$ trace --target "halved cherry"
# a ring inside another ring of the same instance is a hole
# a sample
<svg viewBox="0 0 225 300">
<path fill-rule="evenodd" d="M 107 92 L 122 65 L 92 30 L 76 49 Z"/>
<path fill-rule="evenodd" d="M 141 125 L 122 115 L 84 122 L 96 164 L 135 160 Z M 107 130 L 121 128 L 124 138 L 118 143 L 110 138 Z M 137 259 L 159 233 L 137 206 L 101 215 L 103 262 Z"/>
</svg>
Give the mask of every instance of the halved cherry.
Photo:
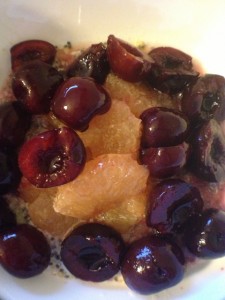
<svg viewBox="0 0 225 300">
<path fill-rule="evenodd" d="M 57 129 L 44 132 L 27 141 L 21 148 L 19 155 L 19 166 L 22 173 L 34 186 L 45 188 L 61 185 L 73 180 L 79 175 L 83 168 L 86 160 L 86 152 L 83 143 L 77 134 L 72 129 L 65 127 Z"/>
<path fill-rule="evenodd" d="M 158 47 L 150 51 L 149 55 L 153 60 L 158 67 L 151 72 L 148 77 L 148 82 L 155 88 L 163 92 L 170 94 L 174 94 L 179 92 L 183 90 L 184 88 L 197 80 L 199 73 L 194 70 L 193 69 L 191 56 L 177 49 L 170 47 Z"/>
<path fill-rule="evenodd" d="M 56 54 L 56 48 L 50 43 L 46 41 L 40 40 L 27 40 L 16 44 L 10 49 L 12 70 L 15 71 L 15 70 L 26 62 L 37 59 L 52 65 Z"/>
<path fill-rule="evenodd" d="M 135 82 L 142 80 L 151 69 L 152 67 L 152 63 L 150 58 L 137 48 L 120 39 L 117 38 L 113 35 L 109 35 L 107 42 L 107 52 L 110 66 L 113 72 L 126 81 Z"/>
</svg>

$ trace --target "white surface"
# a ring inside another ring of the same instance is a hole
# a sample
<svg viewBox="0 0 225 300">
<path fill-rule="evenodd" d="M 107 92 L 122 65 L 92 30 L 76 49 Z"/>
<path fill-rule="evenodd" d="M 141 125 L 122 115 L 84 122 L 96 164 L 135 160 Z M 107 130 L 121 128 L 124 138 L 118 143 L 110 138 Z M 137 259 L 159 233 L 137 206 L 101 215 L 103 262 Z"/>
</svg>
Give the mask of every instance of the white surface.
<svg viewBox="0 0 225 300">
<path fill-rule="evenodd" d="M 225 75 L 225 0 L 219 0 L 99 0 L 41 0 L 37 1 L 19 0 L 0 0 L 0 55 L 1 59 L 0 70 L 0 85 L 8 74 L 10 66 L 9 53 L 8 49 L 15 43 L 27 39 L 35 38 L 46 39 L 54 44 L 63 45 L 69 40 L 75 45 L 91 42 L 105 41 L 110 33 L 132 42 L 144 41 L 153 45 L 170 45 L 181 49 L 192 55 L 204 68 L 207 72 Z M 0 300 L 24 300 L 49 299 L 92 300 L 155 299 L 166 300 L 175 299 L 184 300 L 189 299 L 193 300 L 201 299 L 220 300 L 225 299 L 225 258 L 208 262 L 203 262 L 189 268 L 184 281 L 177 286 L 156 295 L 146 297 L 135 294 L 122 285 L 106 283 L 95 285 L 75 280 L 66 280 L 52 275 L 50 270 L 35 278 L 27 280 L 20 280 L 12 277 L 0 268 Z"/>
</svg>

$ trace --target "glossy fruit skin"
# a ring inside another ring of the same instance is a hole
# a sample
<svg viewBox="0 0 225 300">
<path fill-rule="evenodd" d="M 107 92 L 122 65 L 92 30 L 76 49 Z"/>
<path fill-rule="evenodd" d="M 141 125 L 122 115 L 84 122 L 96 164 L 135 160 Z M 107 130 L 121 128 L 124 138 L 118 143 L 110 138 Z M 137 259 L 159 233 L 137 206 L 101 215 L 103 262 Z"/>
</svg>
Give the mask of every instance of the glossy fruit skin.
<svg viewBox="0 0 225 300">
<path fill-rule="evenodd" d="M 189 88 L 184 91 L 183 96 L 181 103 L 181 108 L 191 122 L 192 126 L 196 126 L 196 124 L 202 123 L 211 119 L 215 116 L 221 122 L 224 118 L 224 113 L 223 108 L 225 101 L 225 79 L 223 76 L 212 74 L 206 74 L 205 76 L 199 77 L 197 81 Z"/>
<path fill-rule="evenodd" d="M 55 92 L 59 85 L 63 82 L 63 78 L 61 74 L 54 68 L 48 64 L 38 60 L 34 60 L 23 65 L 17 69 L 13 76 L 12 83 L 12 89 L 15 96 L 17 100 L 21 102 L 29 113 L 34 114 L 44 114 L 49 112 L 50 108 L 50 103 L 53 96 Z"/>
<path fill-rule="evenodd" d="M 80 130 L 82 131 L 88 128 L 89 121 L 96 115 L 106 113 L 109 109 L 111 105 L 111 99 L 107 91 L 100 85 L 99 85 L 91 78 L 71 77 L 63 83 L 60 86 L 54 96 L 52 104 L 52 111 L 54 115 L 68 126 L 76 130 Z"/>
<path fill-rule="evenodd" d="M 117 75 L 124 80 L 131 82 L 137 82 L 143 80 L 153 67 L 152 61 L 150 58 L 137 48 L 122 40 L 118 38 L 113 35 L 109 35 L 107 42 L 107 53 L 110 66 L 113 72 Z"/>
<path fill-rule="evenodd" d="M 198 189 L 182 180 L 178 179 L 168 179 L 162 181 L 153 187 L 148 196 L 146 219 L 147 225 L 155 229 L 159 232 L 163 234 L 168 233 L 182 233 L 183 230 L 186 223 L 189 218 L 196 214 L 201 214 L 203 207 L 203 202 L 202 198 Z"/>
<path fill-rule="evenodd" d="M 40 60 L 46 63 L 51 64 L 53 63 L 56 53 L 56 49 L 53 45 L 46 41 L 40 40 L 27 40 L 16 44 L 10 49 L 11 59 L 12 70 L 14 71 L 22 65 L 26 63 L 27 62 L 34 60 Z"/>
<path fill-rule="evenodd" d="M 225 255 L 225 212 L 219 210 L 213 209 L 206 209 L 201 215 L 197 215 L 190 219 L 189 223 L 187 223 L 187 227 L 184 239 L 186 245 L 190 252 L 199 257 L 208 259 L 217 258 L 221 257 Z"/>
<path fill-rule="evenodd" d="M 211 120 L 203 124 L 197 132 L 193 138 L 192 143 L 192 152 L 189 164 L 192 170 L 196 175 L 205 180 L 211 182 L 219 182 L 225 180 L 225 137 L 220 126 L 215 120 L 211 119 Z"/>
<path fill-rule="evenodd" d="M 4 198 L 0 197 L 0 231 L 1 231 L 6 228 L 11 227 L 16 225 L 16 217 L 14 213 L 11 210 L 7 202 Z"/>
<path fill-rule="evenodd" d="M 192 67 L 192 57 L 177 49 L 170 47 L 159 47 L 155 48 L 149 52 L 149 56 L 153 59 L 157 67 L 153 69 L 153 72 L 149 73 L 147 80 L 153 87 L 161 91 L 172 95 L 178 93 L 188 86 L 192 83 L 196 81 L 198 77 L 198 72 L 194 71 Z"/>
<path fill-rule="evenodd" d="M 37 275 L 41 273 L 48 267 L 50 260 L 51 249 L 44 235 L 34 227 L 30 225 L 26 224 L 21 224 L 14 227 L 6 229 L 0 232 L 0 262 L 3 268 L 7 271 L 14 276 L 21 278 L 29 278 Z"/>
<path fill-rule="evenodd" d="M 78 76 L 79 77 L 90 77 L 94 79 L 98 84 L 104 84 L 106 78 L 110 70 L 109 64 L 106 51 L 106 46 L 102 43 L 98 43 L 100 44 L 94 44 L 85 51 L 78 57 L 75 60 L 69 67 L 67 71 L 67 76 L 70 77 Z"/>
<path fill-rule="evenodd" d="M 18 159 L 21 172 L 33 185 L 43 188 L 56 186 L 64 184 L 76 178 L 80 173 L 82 171 L 86 161 L 86 152 L 83 143 L 77 134 L 72 129 L 65 127 L 51 130 L 41 133 L 24 143 L 20 150 Z"/>
<path fill-rule="evenodd" d="M 157 178 L 165 178 L 173 176 L 180 173 L 182 169 L 186 164 L 189 152 L 189 148 L 187 143 L 183 143 L 176 146 L 167 147 L 163 147 L 153 148 L 153 147 L 141 150 L 140 157 L 140 162 L 148 167 L 151 176 Z"/>
<path fill-rule="evenodd" d="M 91 223 L 82 225 L 74 229 L 65 239 L 62 244 L 61 251 L 61 258 L 67 269 L 76 277 L 86 281 L 101 282 L 109 279 L 115 275 L 119 271 L 121 256 L 124 250 L 124 244 L 122 239 L 117 232 L 108 226 L 96 223 Z"/>
<path fill-rule="evenodd" d="M 187 136 L 188 132 L 188 122 L 187 118 L 183 114 L 176 110 L 170 109 L 163 107 L 154 107 L 146 110 L 142 113 L 140 117 L 142 121 L 143 127 L 142 137 L 141 140 L 141 144 L 143 148 L 156 147 L 163 147 L 174 146 L 184 142 Z"/>
<path fill-rule="evenodd" d="M 15 102 L 9 102 L 5 103 L 0 106 L 0 144 L 2 145 L 6 145 L 10 147 L 17 147 L 22 144 L 25 138 L 25 135 L 29 128 L 31 123 L 31 116 L 26 112 L 22 106 L 18 101 L 13 101 Z"/>
<path fill-rule="evenodd" d="M 175 285 L 182 280 L 184 271 L 184 259 L 183 254 L 179 247 L 174 243 L 170 243 L 159 236 L 149 236 L 133 242 L 127 250 L 124 256 L 121 267 L 121 272 L 125 282 L 129 288 L 141 294 L 152 294 Z"/>
<path fill-rule="evenodd" d="M 0 195 L 3 195 L 7 193 L 14 193 L 16 190 L 19 184 L 21 177 L 21 173 L 18 166 L 17 157 L 17 152 L 11 147 L 4 145 L 5 144 L 0 144 Z"/>
</svg>

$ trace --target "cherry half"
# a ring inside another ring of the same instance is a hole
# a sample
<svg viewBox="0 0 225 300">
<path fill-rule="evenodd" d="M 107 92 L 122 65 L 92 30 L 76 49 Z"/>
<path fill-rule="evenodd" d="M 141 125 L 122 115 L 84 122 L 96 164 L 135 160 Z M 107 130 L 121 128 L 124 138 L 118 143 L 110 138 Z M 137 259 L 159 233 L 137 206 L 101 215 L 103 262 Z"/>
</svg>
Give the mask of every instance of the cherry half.
<svg viewBox="0 0 225 300">
<path fill-rule="evenodd" d="M 63 128 L 56 129 L 44 132 L 36 136 L 24 143 L 20 150 L 19 157 L 19 166 L 22 173 L 33 185 L 44 188 L 47 187 L 51 187 L 61 185 L 73 180 L 78 176 L 83 169 L 86 159 L 86 152 L 83 143 L 77 134 L 70 128 L 63 127 Z"/>
</svg>

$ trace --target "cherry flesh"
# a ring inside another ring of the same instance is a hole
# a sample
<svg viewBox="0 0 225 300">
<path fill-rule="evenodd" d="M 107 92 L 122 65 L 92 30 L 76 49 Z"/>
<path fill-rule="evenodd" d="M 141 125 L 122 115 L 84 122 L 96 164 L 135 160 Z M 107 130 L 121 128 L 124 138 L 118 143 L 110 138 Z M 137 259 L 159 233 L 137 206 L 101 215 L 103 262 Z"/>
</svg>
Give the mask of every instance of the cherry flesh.
<svg viewBox="0 0 225 300">
<path fill-rule="evenodd" d="M 29 113 L 34 114 L 41 114 L 48 113 L 50 109 L 50 103 L 53 96 L 58 86 L 62 83 L 63 79 L 62 75 L 54 68 L 48 64 L 41 61 L 36 60 L 30 62 L 23 65 L 14 73 L 12 81 L 12 89 L 15 96 L 17 100 L 21 101 L 21 102 Z"/>
<path fill-rule="evenodd" d="M 41 133 L 29 140 L 21 147 L 19 155 L 19 166 L 22 173 L 32 184 L 38 187 L 51 187 L 64 184 L 76 178 L 83 169 L 86 159 L 86 152 L 83 143 L 77 134 L 70 128 L 62 127 L 64 128 L 55 129 Z"/>
<path fill-rule="evenodd" d="M 198 76 L 198 72 L 194 71 L 192 65 L 192 57 L 177 49 L 170 47 L 158 47 L 150 51 L 149 55 L 155 63 L 157 67 L 152 70 L 154 71 L 150 73 L 147 80 L 153 87 L 163 92 L 170 94 L 175 94 L 182 91 L 186 87 L 197 80 Z"/>
<path fill-rule="evenodd" d="M 135 82 L 143 80 L 153 67 L 151 59 L 141 51 L 137 48 L 120 39 L 117 38 L 113 35 L 109 35 L 107 42 L 107 51 L 109 63 L 111 68 L 114 73 L 124 80 L 131 82 Z"/>
<path fill-rule="evenodd" d="M 34 227 L 30 225 L 26 224 L 21 224 L 14 227 L 5 229 L 0 232 L 0 263 L 6 271 L 17 277 L 23 278 L 27 278 L 32 277 L 41 273 L 48 267 L 50 260 L 50 254 L 51 252 L 50 247 L 44 235 Z"/>
<path fill-rule="evenodd" d="M 201 215 L 197 215 L 191 218 L 187 225 L 187 229 L 185 235 L 185 241 L 186 245 L 190 251 L 195 255 L 202 258 L 217 258 L 221 257 L 225 255 L 225 212 L 214 209 L 207 209 Z"/>
<path fill-rule="evenodd" d="M 202 212 L 203 206 L 203 201 L 201 197 L 200 193 L 197 188 L 179 179 L 169 179 L 161 182 L 154 186 L 150 192 L 148 198 L 148 203 L 146 219 L 147 225 L 155 229 L 159 232 L 164 234 L 167 233 L 181 233 L 184 229 L 185 224 L 190 217 L 194 215 Z"/>
<path fill-rule="evenodd" d="M 192 141 L 192 153 L 190 157 L 190 165 L 192 170 L 196 175 L 205 180 L 211 182 L 219 182 L 225 180 L 225 137 L 220 126 L 216 121 L 212 119 L 204 124 L 199 130 L 195 136 Z"/>
<path fill-rule="evenodd" d="M 12 70 L 14 71 L 22 65 L 26 63 L 27 62 L 34 60 L 40 60 L 46 63 L 51 64 L 52 64 L 55 58 L 56 53 L 56 49 L 53 45 L 46 41 L 40 40 L 27 40 L 14 45 L 10 50 L 11 56 L 11 60 Z"/>
<path fill-rule="evenodd" d="M 67 71 L 67 76 L 70 77 L 78 76 L 81 77 L 90 77 L 94 79 L 98 84 L 103 84 L 110 70 L 107 56 L 106 47 L 103 43 L 98 43 L 100 44 L 94 44 L 89 48 L 85 51 L 78 57 L 75 60 L 69 67 Z"/>
<path fill-rule="evenodd" d="M 111 100 L 109 95 L 105 89 L 91 78 L 72 77 L 61 84 L 53 98 L 52 107 L 52 111 L 54 115 L 68 126 L 80 131 L 87 129 L 90 121 L 95 115 L 100 114 L 106 113 L 109 109 L 111 105 Z"/>
<path fill-rule="evenodd" d="M 61 252 L 61 259 L 69 271 L 78 278 L 88 281 L 98 282 L 107 280 L 115 275 L 119 271 L 121 255 L 124 249 L 124 244 L 119 234 L 110 227 L 96 223 L 92 223 L 79 226 L 70 233 L 62 243 Z"/>
<path fill-rule="evenodd" d="M 152 294 L 175 285 L 182 280 L 184 272 L 184 258 L 181 249 L 174 243 L 170 243 L 159 236 L 148 236 L 131 244 L 125 254 L 122 262 L 121 271 L 124 280 L 128 287 L 137 292 L 143 294 Z"/>
<path fill-rule="evenodd" d="M 222 111 L 225 101 L 225 79 L 223 76 L 212 74 L 208 74 L 199 78 L 190 88 L 185 90 L 181 103 L 182 110 L 190 120 L 192 126 L 196 126 L 198 124 L 211 119 L 216 116 L 220 122 L 224 119 L 224 114 Z"/>
</svg>

